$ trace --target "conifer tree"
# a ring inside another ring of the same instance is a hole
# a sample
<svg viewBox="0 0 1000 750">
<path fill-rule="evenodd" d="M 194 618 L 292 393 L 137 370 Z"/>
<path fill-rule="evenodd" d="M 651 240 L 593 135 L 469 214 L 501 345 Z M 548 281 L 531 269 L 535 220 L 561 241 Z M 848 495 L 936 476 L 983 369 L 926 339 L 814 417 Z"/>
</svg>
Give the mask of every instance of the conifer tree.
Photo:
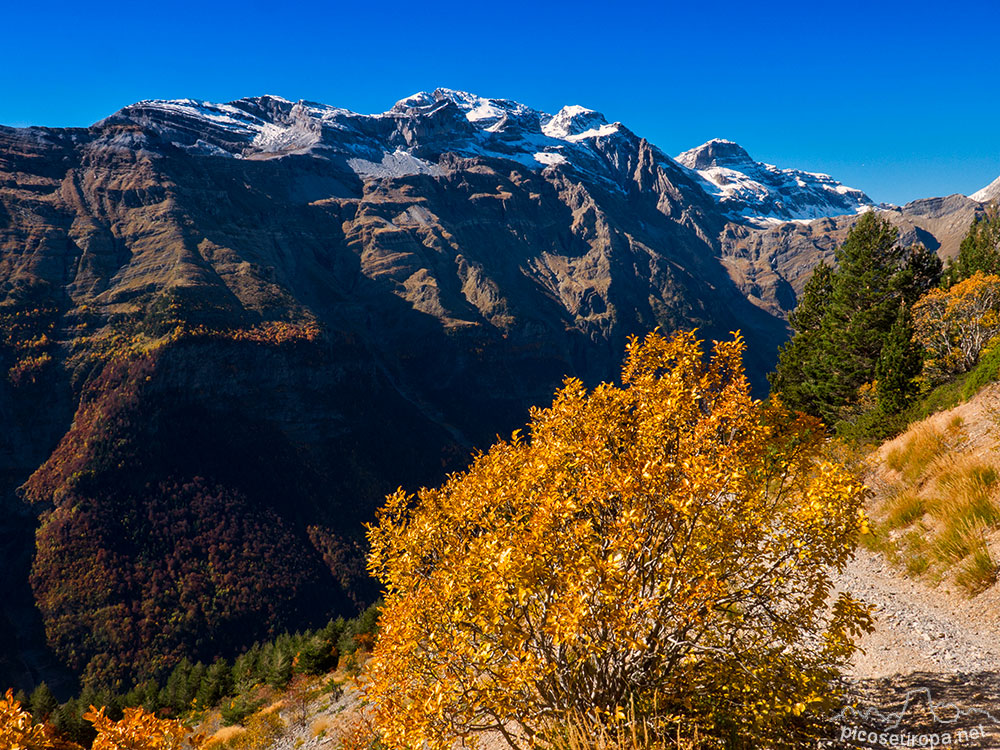
<svg viewBox="0 0 1000 750">
<path fill-rule="evenodd" d="M 55 697 L 46 683 L 43 680 L 35 689 L 32 693 L 29 701 L 30 711 L 35 721 L 40 723 L 47 721 L 59 706 L 59 702 Z"/>
<path fill-rule="evenodd" d="M 917 393 L 915 378 L 920 374 L 923 363 L 923 349 L 915 340 L 910 309 L 904 304 L 899 306 L 896 319 L 886 339 L 875 370 L 876 390 L 879 407 L 885 414 L 899 414 L 910 404 Z"/>
<path fill-rule="evenodd" d="M 872 381 L 886 340 L 896 320 L 900 305 L 908 306 L 937 283 L 942 265 L 934 254 L 919 245 L 904 250 L 898 243 L 898 230 L 886 219 L 872 211 L 861 216 L 836 254 L 836 270 L 820 264 L 805 290 L 800 305 L 790 318 L 795 334 L 781 352 L 777 369 L 771 378 L 772 388 L 787 406 L 819 417 L 831 425 L 839 419 L 843 408 L 855 399 L 861 386 Z"/>
<path fill-rule="evenodd" d="M 938 255 L 921 244 L 916 244 L 909 248 L 902 268 L 896 277 L 896 283 L 906 305 L 911 306 L 922 296 L 931 290 L 938 287 L 941 281 L 943 270 L 943 263 Z"/>
<path fill-rule="evenodd" d="M 820 340 L 819 335 L 820 325 L 829 303 L 833 288 L 834 268 L 821 261 L 816 267 L 805 287 L 799 304 L 789 316 L 789 322 L 796 334 L 779 350 L 779 361 L 776 371 L 768 376 L 773 391 L 780 392 L 785 405 L 796 410 L 809 412 L 813 397 L 812 385 L 807 372 L 810 362 L 818 356 Z"/>
<path fill-rule="evenodd" d="M 232 678 L 232 671 L 226 659 L 218 659 L 208 668 L 196 694 L 196 699 L 200 707 L 209 707 L 218 704 L 222 698 L 230 693 L 233 687 Z"/>
<path fill-rule="evenodd" d="M 904 259 L 903 249 L 897 244 L 898 230 L 887 221 L 870 212 L 860 218 L 837 253 L 838 268 L 829 305 L 820 330 L 822 359 L 819 363 L 823 376 L 817 379 L 816 397 L 820 414 L 830 424 L 837 418 L 839 409 L 852 400 L 861 385 L 871 380 L 885 337 L 895 320 L 899 299 L 894 292 L 894 278 Z"/>
<path fill-rule="evenodd" d="M 984 214 L 974 219 L 966 236 L 961 243 L 957 257 L 949 261 L 948 267 L 943 279 L 943 286 L 947 288 L 972 276 L 978 271 L 988 275 L 1000 274 L 1000 210 L 995 202 L 988 206 Z"/>
</svg>

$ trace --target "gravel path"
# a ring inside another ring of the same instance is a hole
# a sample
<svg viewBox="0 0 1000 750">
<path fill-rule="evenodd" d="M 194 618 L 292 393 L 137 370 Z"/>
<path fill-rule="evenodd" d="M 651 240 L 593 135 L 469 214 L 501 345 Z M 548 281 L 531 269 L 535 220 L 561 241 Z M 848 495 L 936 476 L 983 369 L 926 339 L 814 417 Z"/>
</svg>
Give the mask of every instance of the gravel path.
<svg viewBox="0 0 1000 750">
<path fill-rule="evenodd" d="M 944 585 L 934 588 L 907 577 L 876 554 L 860 548 L 855 559 L 837 579 L 837 591 L 847 590 L 875 607 L 876 631 L 865 637 L 847 675 L 849 706 L 837 717 L 831 730 L 832 739 L 824 748 L 892 746 L 892 735 L 897 735 L 896 746 L 905 746 L 908 738 L 918 746 L 932 746 L 935 735 L 941 746 L 1000 749 L 1000 610 L 995 589 L 970 600 Z M 928 744 L 919 744 L 925 736 Z"/>
</svg>

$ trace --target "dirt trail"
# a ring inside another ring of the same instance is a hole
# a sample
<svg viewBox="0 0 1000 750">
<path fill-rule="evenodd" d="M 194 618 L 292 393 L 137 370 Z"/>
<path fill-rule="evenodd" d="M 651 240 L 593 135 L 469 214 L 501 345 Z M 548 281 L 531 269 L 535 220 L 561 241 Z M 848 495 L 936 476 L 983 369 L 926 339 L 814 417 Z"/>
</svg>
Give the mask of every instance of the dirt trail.
<svg viewBox="0 0 1000 750">
<path fill-rule="evenodd" d="M 850 592 L 873 606 L 876 619 L 876 631 L 861 640 L 862 651 L 856 655 L 846 675 L 851 706 L 832 723 L 831 740 L 823 747 L 928 747 L 932 746 L 1000 749 L 1000 585 L 971 598 L 947 580 L 936 586 L 924 580 L 911 578 L 879 554 L 860 548 L 851 563 L 836 579 L 837 590 Z M 972 449 L 980 455 L 996 454 L 997 415 L 1000 402 L 1000 388 L 992 386 L 968 403 L 929 418 L 941 429 L 958 415 L 963 426 L 963 450 Z M 893 479 L 884 459 L 907 436 L 902 436 L 880 448 L 881 464 L 869 479 L 878 494 L 880 485 Z"/>
</svg>

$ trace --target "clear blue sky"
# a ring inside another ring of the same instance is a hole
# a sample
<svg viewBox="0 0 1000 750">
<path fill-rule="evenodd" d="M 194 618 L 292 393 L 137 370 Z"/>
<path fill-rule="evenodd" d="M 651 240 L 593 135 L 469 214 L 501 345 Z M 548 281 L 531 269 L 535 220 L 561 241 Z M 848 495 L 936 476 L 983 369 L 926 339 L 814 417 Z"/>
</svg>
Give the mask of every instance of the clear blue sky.
<svg viewBox="0 0 1000 750">
<path fill-rule="evenodd" d="M 382 111 L 412 92 L 443 86 L 514 99 L 550 112 L 569 102 L 596 108 L 674 154 L 716 136 L 737 140 L 758 160 L 828 173 L 880 200 L 902 203 L 915 198 L 976 190 L 1000 175 L 999 3 L 944 2 L 698 2 L 478 2 L 246 2 L 86 3 L 57 0 L 48 3 L 8 2 L 0 12 L 0 123 L 10 125 L 86 126 L 137 99 L 186 97 L 222 101 L 263 93 L 315 100 L 364 112 Z"/>
</svg>

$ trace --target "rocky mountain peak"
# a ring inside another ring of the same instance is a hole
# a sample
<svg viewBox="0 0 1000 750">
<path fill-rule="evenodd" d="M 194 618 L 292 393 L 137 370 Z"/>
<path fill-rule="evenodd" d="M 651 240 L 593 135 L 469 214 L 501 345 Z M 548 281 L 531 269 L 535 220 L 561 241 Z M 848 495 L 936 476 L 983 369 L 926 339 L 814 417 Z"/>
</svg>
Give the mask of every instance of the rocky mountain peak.
<svg viewBox="0 0 1000 750">
<path fill-rule="evenodd" d="M 783 168 L 755 161 L 743 147 L 733 141 L 716 139 L 680 154 L 674 159 L 693 173 L 706 191 L 716 200 L 730 218 L 741 222 L 761 225 L 791 221 L 811 221 L 818 218 L 858 213 L 873 206 L 873 201 L 861 191 L 844 185 L 825 174 Z"/>
<path fill-rule="evenodd" d="M 389 112 L 425 113 L 435 110 L 445 103 L 450 103 L 463 113 L 468 121 L 483 129 L 492 129 L 500 123 L 527 120 L 537 121 L 542 114 L 523 104 L 512 100 L 482 97 L 473 93 L 445 88 L 437 88 L 432 92 L 422 91 L 398 101 Z"/>
<path fill-rule="evenodd" d="M 684 152 L 675 157 L 678 162 L 691 169 L 700 170 L 712 167 L 723 167 L 742 166 L 755 163 L 746 150 L 738 144 L 732 141 L 724 139 L 712 139 L 702 145 Z"/>
<path fill-rule="evenodd" d="M 569 105 L 564 107 L 542 127 L 542 132 L 546 135 L 557 138 L 566 138 L 582 135 L 591 131 L 598 131 L 609 124 L 602 113 L 577 105 Z"/>
<path fill-rule="evenodd" d="M 260 160 L 308 154 L 321 161 L 344 165 L 363 180 L 373 177 L 437 174 L 443 153 L 469 158 L 499 158 L 515 162 L 536 172 L 550 168 L 573 169 L 619 185 L 628 172 L 619 167 L 633 163 L 638 139 L 620 123 L 609 123 L 602 113 L 579 105 L 564 106 L 553 116 L 511 99 L 493 98 L 455 89 L 439 88 L 402 98 L 386 112 L 368 115 L 313 102 L 294 102 L 272 95 L 246 98 L 223 104 L 188 99 L 143 101 L 125 108 L 97 126 L 128 124 L 158 133 L 159 139 L 196 155 Z M 852 214 L 873 203 L 863 192 L 845 186 L 826 175 L 786 169 L 756 162 L 742 146 L 730 140 L 713 139 L 676 157 L 676 162 L 656 149 L 651 161 L 690 185 L 691 190 L 718 203 L 728 218 L 744 223 L 768 223 Z"/>
</svg>

